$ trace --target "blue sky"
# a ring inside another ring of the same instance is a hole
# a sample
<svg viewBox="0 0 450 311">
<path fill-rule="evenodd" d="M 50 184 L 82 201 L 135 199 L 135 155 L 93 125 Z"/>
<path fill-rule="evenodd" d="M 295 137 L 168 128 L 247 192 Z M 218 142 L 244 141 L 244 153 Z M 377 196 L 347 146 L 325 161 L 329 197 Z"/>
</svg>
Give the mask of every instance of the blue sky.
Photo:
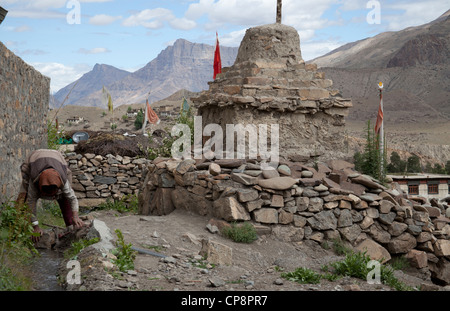
<svg viewBox="0 0 450 311">
<path fill-rule="evenodd" d="M 141 68 L 177 39 L 181 38 L 197 43 L 215 44 L 215 35 L 218 31 L 221 45 L 238 47 L 247 28 L 275 22 L 276 0 L 165 0 L 161 1 L 141 0 L 0 0 L 0 5 L 10 12 L 0 27 L 0 41 L 24 60 L 52 79 L 51 86 L 53 93 L 90 71 L 96 63 L 107 64 L 132 72 Z M 430 22 L 450 9 L 450 0 L 305 0 L 283 0 L 283 23 L 294 27 L 299 31 L 303 58 L 309 60 L 322 55 L 344 44 L 376 35 L 386 31 L 394 31 Z"/>
</svg>

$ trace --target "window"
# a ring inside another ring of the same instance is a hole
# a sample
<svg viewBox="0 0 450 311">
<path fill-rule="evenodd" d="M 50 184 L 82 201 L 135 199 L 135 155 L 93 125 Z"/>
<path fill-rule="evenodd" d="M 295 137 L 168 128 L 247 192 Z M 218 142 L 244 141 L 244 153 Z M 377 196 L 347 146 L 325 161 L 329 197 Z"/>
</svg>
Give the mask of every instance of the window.
<svg viewBox="0 0 450 311">
<path fill-rule="evenodd" d="M 439 193 L 438 188 L 438 184 L 429 184 L 428 187 L 428 194 L 437 194 Z"/>
<path fill-rule="evenodd" d="M 418 195 L 419 193 L 419 186 L 417 185 L 409 185 L 408 188 L 408 193 L 411 195 Z"/>
</svg>

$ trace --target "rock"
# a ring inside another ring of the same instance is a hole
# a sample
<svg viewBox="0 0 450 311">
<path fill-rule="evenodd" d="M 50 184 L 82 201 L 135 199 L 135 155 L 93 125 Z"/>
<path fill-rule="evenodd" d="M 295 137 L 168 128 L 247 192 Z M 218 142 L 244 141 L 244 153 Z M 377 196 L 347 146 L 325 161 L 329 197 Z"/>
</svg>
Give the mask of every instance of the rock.
<svg viewBox="0 0 450 311">
<path fill-rule="evenodd" d="M 331 210 L 324 210 L 307 219 L 308 224 L 314 229 L 319 230 L 326 230 L 333 229 L 333 230 L 337 228 L 337 220 L 334 214 Z"/>
<path fill-rule="evenodd" d="M 276 209 L 272 208 L 260 208 L 262 209 L 255 210 L 253 213 L 255 220 L 255 221 L 266 224 L 277 224 L 278 222 L 278 213 Z"/>
<path fill-rule="evenodd" d="M 52 249 L 52 248 L 56 243 L 56 233 L 51 230 L 47 230 L 49 231 L 44 231 L 40 238 L 38 242 L 36 242 L 34 246 L 35 246 L 36 249 Z"/>
<path fill-rule="evenodd" d="M 283 196 L 274 194 L 272 197 L 271 203 L 271 207 L 273 207 L 277 208 L 284 207 L 284 200 Z"/>
<path fill-rule="evenodd" d="M 212 287 L 221 287 L 225 285 L 226 283 L 225 281 L 218 277 L 211 277 L 208 279 Z"/>
<path fill-rule="evenodd" d="M 391 256 L 387 250 L 382 246 L 376 242 L 370 239 L 366 239 L 356 246 L 356 249 L 361 252 L 366 252 L 367 255 L 373 260 L 377 260 L 381 262 L 381 263 L 385 263 L 389 261 L 391 258 Z"/>
<path fill-rule="evenodd" d="M 213 161 L 217 164 L 221 166 L 219 167 L 226 168 L 237 168 L 244 164 L 245 161 L 241 159 L 220 159 Z"/>
<path fill-rule="evenodd" d="M 289 189 L 294 185 L 296 184 L 296 180 L 290 177 L 274 177 L 276 178 L 266 179 L 260 179 L 257 184 L 263 188 L 264 188 L 276 190 L 285 190 Z"/>
<path fill-rule="evenodd" d="M 404 232 L 408 227 L 408 225 L 404 223 L 395 221 L 394 221 L 389 225 L 388 230 L 388 231 L 391 235 L 392 236 L 398 236 Z"/>
<path fill-rule="evenodd" d="M 450 261 L 443 258 L 440 258 L 438 262 L 435 264 L 430 264 L 431 275 L 432 279 L 437 280 L 440 285 L 450 285 Z"/>
<path fill-rule="evenodd" d="M 428 206 L 426 205 L 424 206 L 427 211 L 429 215 L 429 217 L 434 218 L 439 217 L 441 215 L 441 211 L 438 207 Z"/>
<path fill-rule="evenodd" d="M 183 187 L 175 187 L 171 193 L 171 197 L 173 205 L 176 209 L 180 209 L 195 213 L 201 215 L 207 215 L 211 211 L 212 207 L 212 202 L 204 197 L 196 194 L 189 191 Z"/>
<path fill-rule="evenodd" d="M 361 232 L 361 228 L 357 224 L 353 224 L 353 225 L 345 227 L 339 228 L 337 229 L 346 240 L 350 242 L 354 242 L 357 239 Z"/>
<path fill-rule="evenodd" d="M 281 175 L 290 176 L 291 176 L 291 172 L 290 168 L 286 165 L 281 165 L 278 167 L 278 171 Z"/>
<path fill-rule="evenodd" d="M 304 189 L 302 194 L 304 197 L 308 197 L 310 198 L 319 196 L 319 193 L 316 191 L 312 189 L 307 188 L 305 189 Z"/>
<path fill-rule="evenodd" d="M 395 205 L 391 202 L 387 200 L 381 200 L 380 203 L 379 209 L 380 213 L 385 214 L 389 213 L 394 206 Z"/>
<path fill-rule="evenodd" d="M 381 227 L 378 223 L 374 223 L 371 227 L 370 225 L 369 234 L 369 235 L 376 241 L 383 244 L 389 243 L 391 239 L 391 235 Z"/>
<path fill-rule="evenodd" d="M 390 212 L 387 214 L 380 213 L 379 216 L 378 220 L 382 223 L 388 225 L 392 224 L 396 216 L 396 213 L 392 212 Z"/>
<path fill-rule="evenodd" d="M 238 200 L 243 203 L 245 202 L 257 200 L 259 198 L 259 194 L 257 190 L 251 189 L 239 189 L 237 190 Z"/>
<path fill-rule="evenodd" d="M 342 210 L 339 216 L 337 226 L 339 227 L 337 228 L 346 227 L 353 225 L 352 215 L 350 211 L 351 210 Z"/>
<path fill-rule="evenodd" d="M 277 177 L 280 177 L 279 172 L 273 168 L 262 169 L 262 174 L 265 179 L 269 179 Z"/>
<path fill-rule="evenodd" d="M 450 256 L 450 240 L 448 240 L 438 239 L 434 244 L 434 251 L 435 255 L 439 257 L 446 256 Z"/>
<path fill-rule="evenodd" d="M 428 266 L 428 258 L 426 252 L 417 250 L 415 249 L 411 249 L 405 256 L 408 260 L 412 267 L 418 268 L 419 269 L 424 268 Z"/>
<path fill-rule="evenodd" d="M 176 170 L 179 174 L 185 174 L 186 172 L 194 170 L 196 162 L 194 159 L 187 159 L 182 161 L 177 165 Z"/>
<path fill-rule="evenodd" d="M 308 170 L 305 170 L 301 172 L 301 177 L 304 178 L 312 178 L 314 174 L 314 173 Z"/>
<path fill-rule="evenodd" d="M 221 172 L 221 168 L 218 164 L 214 163 L 211 163 L 209 166 L 209 171 L 211 175 L 216 176 L 220 174 Z"/>
<path fill-rule="evenodd" d="M 388 243 L 387 248 L 391 254 L 404 254 L 408 253 L 411 249 L 415 248 L 417 244 L 417 242 L 414 236 L 406 232 L 405 232 L 400 235 L 391 239 L 392 240 Z"/>
<path fill-rule="evenodd" d="M 258 178 L 256 177 L 250 176 L 246 174 L 242 173 L 232 173 L 231 175 L 231 179 L 244 185 L 251 186 L 249 185 L 254 185 L 258 184 Z"/>
<path fill-rule="evenodd" d="M 262 199 L 258 199 L 256 200 L 247 202 L 247 210 L 248 212 L 252 212 L 254 210 L 259 209 L 261 208 L 263 204 L 263 200 Z"/>
<path fill-rule="evenodd" d="M 313 197 L 309 199 L 308 210 L 310 212 L 319 212 L 323 210 L 323 199 L 318 197 Z"/>
<path fill-rule="evenodd" d="M 374 181 L 373 180 L 373 179 L 367 176 L 361 175 L 358 176 L 351 179 L 353 183 L 357 183 L 365 186 L 372 189 L 380 189 L 385 190 L 385 187 L 378 183 Z"/>
<path fill-rule="evenodd" d="M 240 204 L 236 198 L 232 197 L 223 197 L 213 202 L 213 208 L 214 208 L 213 212 L 216 217 L 221 218 L 227 221 L 244 221 L 252 219 L 249 214 L 244 207 Z"/>
<path fill-rule="evenodd" d="M 108 177 L 97 175 L 96 175 L 93 180 L 94 183 L 107 184 L 107 185 L 114 184 L 117 182 L 117 179 L 112 177 Z"/>
<path fill-rule="evenodd" d="M 175 208 L 172 201 L 172 197 L 173 188 L 157 188 L 157 189 L 150 203 L 149 210 L 149 215 L 155 215 L 159 216 L 168 215 L 173 212 Z"/>
<path fill-rule="evenodd" d="M 202 239 L 202 247 L 199 253 L 199 255 L 203 256 L 208 262 L 212 264 L 225 265 L 232 265 L 233 261 L 232 260 L 232 248 L 220 243 L 213 241 L 209 239 Z"/>
</svg>

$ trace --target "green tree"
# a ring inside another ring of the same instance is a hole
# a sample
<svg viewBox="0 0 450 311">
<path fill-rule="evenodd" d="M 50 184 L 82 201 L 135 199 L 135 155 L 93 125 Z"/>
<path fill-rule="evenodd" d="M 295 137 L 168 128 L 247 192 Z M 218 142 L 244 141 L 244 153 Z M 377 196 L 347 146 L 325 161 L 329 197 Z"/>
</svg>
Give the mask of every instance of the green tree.
<svg viewBox="0 0 450 311">
<path fill-rule="evenodd" d="M 380 140 L 378 136 L 375 132 L 369 120 L 367 124 L 366 144 L 363 153 L 355 153 L 354 157 L 355 167 L 358 171 L 371 176 L 377 179 L 382 182 L 384 181 L 386 174 L 386 149 L 387 149 L 385 145 L 384 153 L 382 156 L 379 147 Z"/>
<path fill-rule="evenodd" d="M 405 171 L 406 165 L 406 161 L 403 161 L 400 157 L 398 153 L 394 151 L 393 153 L 392 151 L 390 158 L 390 162 L 387 167 L 387 171 L 391 173 L 401 173 Z"/>
<path fill-rule="evenodd" d="M 446 163 L 445 168 L 446 174 L 450 174 L 450 161 L 449 159 Z"/>
<path fill-rule="evenodd" d="M 420 162 L 420 158 L 416 155 L 411 155 L 407 160 L 407 172 L 410 173 L 418 173 L 422 171 L 421 165 Z"/>
<path fill-rule="evenodd" d="M 142 110 L 142 108 L 137 114 L 134 124 L 136 130 L 138 130 L 142 129 L 144 121 L 144 114 Z"/>
</svg>

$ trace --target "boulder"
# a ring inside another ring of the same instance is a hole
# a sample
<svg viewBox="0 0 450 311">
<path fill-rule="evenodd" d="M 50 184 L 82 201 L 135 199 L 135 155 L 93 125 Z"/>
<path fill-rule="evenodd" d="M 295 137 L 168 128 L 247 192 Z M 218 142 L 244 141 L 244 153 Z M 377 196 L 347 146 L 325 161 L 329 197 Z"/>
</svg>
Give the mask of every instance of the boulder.
<svg viewBox="0 0 450 311">
<path fill-rule="evenodd" d="M 223 197 L 213 202 L 213 213 L 215 217 L 223 219 L 227 221 L 244 221 L 252 219 L 249 214 L 243 206 L 239 203 L 237 199 L 231 196 L 232 197 Z"/>
<path fill-rule="evenodd" d="M 382 246 L 378 243 L 370 239 L 366 239 L 356 246 L 356 249 L 361 252 L 366 252 L 367 255 L 373 260 L 377 260 L 381 262 L 381 263 L 385 263 L 389 261 L 391 258 L 391 256 L 387 250 Z"/>
<path fill-rule="evenodd" d="M 408 260 L 411 266 L 419 269 L 424 268 L 428 266 L 428 257 L 426 253 L 426 252 L 414 249 L 411 249 L 405 256 Z"/>
<path fill-rule="evenodd" d="M 202 239 L 202 247 L 199 253 L 202 257 L 206 258 L 209 263 L 219 265 L 232 265 L 233 261 L 232 260 L 232 248 L 223 244 L 213 241 L 209 239 Z"/>
<path fill-rule="evenodd" d="M 276 190 L 285 190 L 289 189 L 294 185 L 296 184 L 296 180 L 290 177 L 274 177 L 276 178 L 266 179 L 262 179 L 258 180 L 258 185 L 264 188 Z"/>
<path fill-rule="evenodd" d="M 262 209 L 255 210 L 253 213 L 255 220 L 255 221 L 266 224 L 277 224 L 278 222 L 278 213 L 276 209 L 272 208 L 260 208 Z"/>
<path fill-rule="evenodd" d="M 404 254 L 408 253 L 411 249 L 415 248 L 417 244 L 417 242 L 414 236 L 406 232 L 405 232 L 400 235 L 391 239 L 392 240 L 388 243 L 387 248 L 391 254 Z"/>
<path fill-rule="evenodd" d="M 435 255 L 439 257 L 446 256 L 450 256 L 450 240 L 438 239 L 434 244 L 434 251 Z"/>
<path fill-rule="evenodd" d="M 307 219 L 308 224 L 314 229 L 319 230 L 326 230 L 333 229 L 333 230 L 337 228 L 337 220 L 332 210 L 324 210 Z"/>
</svg>

